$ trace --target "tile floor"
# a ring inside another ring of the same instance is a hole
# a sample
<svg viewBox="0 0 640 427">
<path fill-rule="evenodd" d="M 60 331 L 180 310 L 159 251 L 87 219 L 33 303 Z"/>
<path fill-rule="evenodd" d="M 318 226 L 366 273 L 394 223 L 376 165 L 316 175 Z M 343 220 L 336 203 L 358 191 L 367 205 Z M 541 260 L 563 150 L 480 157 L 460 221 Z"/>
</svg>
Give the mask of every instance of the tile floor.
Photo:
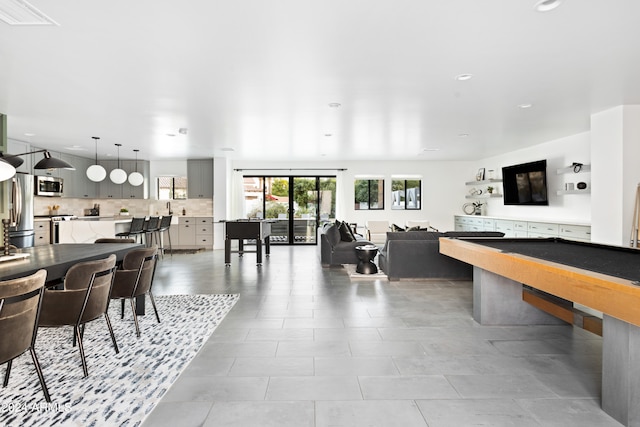
<svg viewBox="0 0 640 427">
<path fill-rule="evenodd" d="M 564 426 L 620 426 L 600 409 L 601 338 L 571 326 L 485 327 L 473 322 L 471 282 L 350 280 L 343 269 L 321 269 L 316 246 L 286 247 L 277 245 L 262 267 L 256 267 L 253 253 L 240 258 L 234 253 L 231 266 L 225 268 L 223 251 L 168 256 L 160 262 L 154 286 L 156 294 L 209 293 L 240 293 L 241 299 L 145 422 L 143 426 L 280 426 L 385 426 Z"/>
</svg>

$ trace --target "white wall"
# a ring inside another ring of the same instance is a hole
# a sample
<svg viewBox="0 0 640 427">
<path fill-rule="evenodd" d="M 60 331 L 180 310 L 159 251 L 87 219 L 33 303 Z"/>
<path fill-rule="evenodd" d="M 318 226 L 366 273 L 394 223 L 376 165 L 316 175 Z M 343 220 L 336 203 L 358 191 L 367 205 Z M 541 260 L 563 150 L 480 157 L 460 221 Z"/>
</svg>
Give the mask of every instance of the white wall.
<svg viewBox="0 0 640 427">
<path fill-rule="evenodd" d="M 496 178 L 501 178 L 501 169 L 506 166 L 546 159 L 549 200 L 549 206 L 504 206 L 502 198 L 486 199 L 481 201 L 487 202 L 486 215 L 514 218 L 575 222 L 589 224 L 591 220 L 591 196 L 587 194 L 565 195 L 559 196 L 555 193 L 564 187 L 565 182 L 571 182 L 576 183 L 580 181 L 591 182 L 591 173 L 560 175 L 556 174 L 557 169 L 570 166 L 574 162 L 586 164 L 591 164 L 590 134 L 587 132 L 554 140 L 531 147 L 480 160 L 473 164 L 475 172 L 478 168 L 495 169 Z M 471 181 L 476 178 L 468 175 L 466 180 Z M 502 189 L 500 184 L 500 193 Z"/>
<path fill-rule="evenodd" d="M 593 115 L 591 119 L 592 137 L 592 157 L 596 160 L 592 173 L 594 180 L 592 204 L 592 240 L 601 243 L 627 246 L 630 240 L 635 202 L 636 190 L 640 181 L 640 168 L 637 163 L 640 158 L 640 106 L 619 106 Z"/>
<path fill-rule="evenodd" d="M 407 220 L 419 220 L 428 219 L 433 226 L 441 230 L 453 230 L 453 213 L 462 213 L 465 191 L 464 176 L 472 174 L 473 167 L 470 162 L 391 161 L 297 162 L 277 162 L 273 163 L 242 161 L 235 161 L 232 168 L 244 170 L 244 174 L 285 175 L 340 175 L 344 188 L 338 191 L 340 197 L 337 215 L 339 219 L 364 225 L 367 220 L 386 220 L 403 226 Z M 422 210 L 391 210 L 391 181 L 392 175 L 422 175 Z M 354 210 L 354 181 L 358 175 L 373 175 L 385 177 L 385 210 Z M 265 170 L 266 169 L 282 169 L 281 171 Z M 347 169 L 342 172 L 337 172 L 338 169 Z"/>
</svg>

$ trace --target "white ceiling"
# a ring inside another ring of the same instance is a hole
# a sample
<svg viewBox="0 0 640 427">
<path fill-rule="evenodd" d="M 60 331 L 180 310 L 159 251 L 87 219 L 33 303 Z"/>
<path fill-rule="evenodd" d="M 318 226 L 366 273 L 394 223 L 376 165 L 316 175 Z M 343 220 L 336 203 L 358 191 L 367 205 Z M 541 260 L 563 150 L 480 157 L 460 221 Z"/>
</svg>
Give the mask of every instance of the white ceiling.
<svg viewBox="0 0 640 427">
<path fill-rule="evenodd" d="M 268 160 L 399 159 L 471 159 L 483 157 L 589 130 L 590 114 L 621 104 L 640 104 L 640 0 L 566 0 L 555 10 L 545 13 L 533 11 L 534 0 L 189 0 L 111 0 L 107 1 L 31 0 L 32 4 L 56 21 L 60 26 L 10 26 L 0 21 L 0 111 L 8 115 L 8 137 L 62 152 L 75 145 L 88 150 L 74 152 L 91 158 L 95 152 L 92 136 L 101 136 L 99 156 L 116 155 L 115 143 L 121 143 L 121 158 L 134 158 L 133 149 L 140 149 L 140 159 L 166 159 L 211 156 Z M 473 73 L 471 81 L 455 81 L 455 75 Z M 534 104 L 530 109 L 517 108 L 522 103 Z M 178 134 L 178 128 L 188 128 L 188 135 Z M 331 102 L 341 103 L 341 108 L 329 108 Z"/>
</svg>

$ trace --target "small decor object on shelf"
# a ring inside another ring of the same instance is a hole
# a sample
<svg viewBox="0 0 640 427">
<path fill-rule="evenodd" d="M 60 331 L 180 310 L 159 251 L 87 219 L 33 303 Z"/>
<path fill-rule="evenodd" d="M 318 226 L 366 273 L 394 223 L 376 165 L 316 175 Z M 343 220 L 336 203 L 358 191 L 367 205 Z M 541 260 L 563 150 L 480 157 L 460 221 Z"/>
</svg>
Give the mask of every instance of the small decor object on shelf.
<svg viewBox="0 0 640 427">
<path fill-rule="evenodd" d="M 469 195 L 472 196 L 477 196 L 482 195 L 483 191 L 480 189 L 473 188 L 469 190 Z"/>
<path fill-rule="evenodd" d="M 125 216 L 129 215 L 129 212 L 127 208 L 121 208 L 120 211 L 120 215 Z"/>
<path fill-rule="evenodd" d="M 480 202 L 468 202 L 470 203 L 465 203 L 463 206 L 463 210 L 465 214 L 470 215 L 481 215 L 482 213 L 482 207 L 484 204 Z"/>
<path fill-rule="evenodd" d="M 495 187 L 489 186 L 487 187 L 487 191 L 489 194 L 493 194 L 494 188 Z"/>
<path fill-rule="evenodd" d="M 480 168 L 477 173 L 476 178 L 477 181 L 483 181 L 485 178 L 485 168 Z"/>
</svg>

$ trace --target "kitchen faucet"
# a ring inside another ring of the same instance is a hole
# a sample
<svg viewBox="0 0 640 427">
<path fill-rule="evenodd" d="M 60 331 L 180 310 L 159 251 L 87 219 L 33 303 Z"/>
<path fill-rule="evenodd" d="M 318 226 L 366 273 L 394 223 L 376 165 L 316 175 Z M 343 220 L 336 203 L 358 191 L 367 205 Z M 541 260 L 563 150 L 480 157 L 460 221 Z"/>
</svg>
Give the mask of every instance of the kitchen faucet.
<svg viewBox="0 0 640 427">
<path fill-rule="evenodd" d="M 173 212 L 171 208 L 171 202 L 167 202 L 166 206 L 168 209 L 168 214 L 171 215 L 173 214 Z"/>
</svg>

